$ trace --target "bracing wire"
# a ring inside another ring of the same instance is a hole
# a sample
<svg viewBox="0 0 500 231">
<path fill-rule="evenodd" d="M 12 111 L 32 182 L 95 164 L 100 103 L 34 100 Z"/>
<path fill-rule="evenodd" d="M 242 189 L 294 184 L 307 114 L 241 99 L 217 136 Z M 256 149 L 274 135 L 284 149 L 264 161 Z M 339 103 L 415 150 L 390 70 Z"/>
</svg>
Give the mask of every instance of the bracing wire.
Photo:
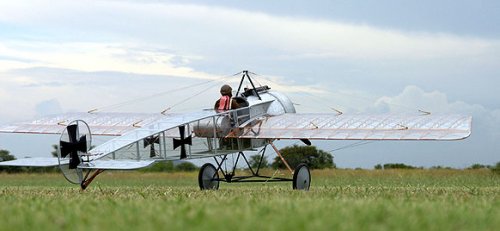
<svg viewBox="0 0 500 231">
<path fill-rule="evenodd" d="M 373 102 L 373 98 L 365 97 L 357 95 L 347 93 L 339 92 L 330 92 L 333 94 L 339 95 L 350 96 L 350 99 L 367 102 Z M 420 109 L 405 105 L 395 103 L 391 103 L 387 102 L 387 104 L 393 106 L 405 109 L 406 110 L 414 112 L 416 110 L 420 113 L 427 115 L 427 114 L 431 114 L 431 113 L 425 110 Z M 315 98 L 325 102 L 326 103 L 331 104 L 331 100 L 328 100 L 322 97 L 305 92 L 299 92 L 301 93 L 308 96 L 312 98 Z M 279 85 L 279 83 L 268 78 L 264 78 L 268 81 L 273 84 Z M 342 114 L 341 110 L 339 110 L 335 107 L 331 106 L 330 108 L 340 114 Z M 264 76 L 250 72 L 249 73 L 259 76 L 264 77 Z"/>
<path fill-rule="evenodd" d="M 328 151 L 329 153 L 345 149 L 352 148 L 365 145 L 374 142 L 373 140 L 365 141 L 367 140 L 364 140 L 360 141 L 347 145 Z"/>
<path fill-rule="evenodd" d="M 162 114 L 166 112 L 171 110 L 173 108 L 190 100 L 203 93 L 204 93 L 210 89 L 216 86 L 220 82 L 216 82 L 216 83 L 211 85 L 192 95 L 191 96 L 184 99 L 173 104 L 165 109 L 161 112 Z M 227 77 L 228 76 L 224 77 L 227 78 Z"/>
<path fill-rule="evenodd" d="M 99 111 L 119 108 L 128 105 L 145 101 L 152 98 L 167 95 L 176 92 L 203 85 L 208 84 L 212 82 L 217 82 L 229 77 L 233 76 L 235 75 L 230 75 L 232 76 L 224 76 L 220 78 L 210 80 L 194 84 L 179 88 L 171 90 L 161 92 L 142 97 L 137 98 L 117 103 L 96 108 L 88 111 L 89 113 L 93 113 Z"/>
</svg>

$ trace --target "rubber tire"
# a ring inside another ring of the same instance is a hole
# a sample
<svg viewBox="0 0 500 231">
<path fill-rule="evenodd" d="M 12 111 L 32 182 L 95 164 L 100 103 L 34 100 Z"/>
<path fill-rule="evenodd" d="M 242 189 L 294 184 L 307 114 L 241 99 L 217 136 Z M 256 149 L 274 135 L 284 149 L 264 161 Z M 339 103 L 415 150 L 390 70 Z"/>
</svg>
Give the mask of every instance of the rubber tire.
<svg viewBox="0 0 500 231">
<path fill-rule="evenodd" d="M 219 182 L 219 177 L 218 172 L 214 165 L 210 163 L 206 163 L 201 167 L 199 172 L 198 179 L 199 186 L 201 190 L 218 190 L 220 181 Z"/>
<path fill-rule="evenodd" d="M 311 177 L 310 171 L 308 167 L 305 163 L 301 163 L 295 168 L 293 178 L 293 189 L 296 190 L 301 190 L 308 191 L 310 187 Z"/>
</svg>

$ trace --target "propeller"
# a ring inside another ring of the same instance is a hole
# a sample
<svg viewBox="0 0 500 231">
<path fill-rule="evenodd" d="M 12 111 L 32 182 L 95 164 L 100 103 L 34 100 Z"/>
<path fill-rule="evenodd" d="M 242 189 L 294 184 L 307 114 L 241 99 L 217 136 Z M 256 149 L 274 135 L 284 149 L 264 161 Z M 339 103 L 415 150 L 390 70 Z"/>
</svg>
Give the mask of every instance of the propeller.
<svg viewBox="0 0 500 231">
<path fill-rule="evenodd" d="M 180 145 L 181 149 L 180 159 L 185 159 L 187 156 L 185 146 L 186 144 L 191 145 L 192 145 L 192 139 L 191 135 L 187 137 L 185 137 L 185 126 L 181 126 L 177 127 L 179 128 L 180 139 L 173 139 L 173 146 L 174 150 L 177 149 Z"/>
<path fill-rule="evenodd" d="M 156 156 L 156 152 L 155 149 L 154 144 L 160 144 L 160 140 L 158 135 L 154 136 L 151 136 L 144 138 L 143 142 L 144 144 L 144 148 L 150 146 L 150 156 L 151 158 Z"/>
<path fill-rule="evenodd" d="M 85 135 L 78 137 L 78 129 L 79 131 L 78 123 L 74 124 L 68 125 L 66 129 L 67 129 L 69 141 L 65 141 L 61 140 L 60 142 L 60 146 L 61 158 L 65 158 L 70 155 L 69 165 L 69 169 L 76 169 L 81 162 L 78 152 L 87 152 L 87 136 Z"/>
</svg>

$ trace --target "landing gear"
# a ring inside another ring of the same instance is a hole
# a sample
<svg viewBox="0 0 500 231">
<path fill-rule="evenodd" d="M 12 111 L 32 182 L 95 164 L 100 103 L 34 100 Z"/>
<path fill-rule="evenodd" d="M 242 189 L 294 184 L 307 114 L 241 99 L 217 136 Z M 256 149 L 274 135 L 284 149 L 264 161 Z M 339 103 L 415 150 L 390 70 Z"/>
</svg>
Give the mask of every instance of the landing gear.
<svg viewBox="0 0 500 231">
<path fill-rule="evenodd" d="M 308 191 L 310 187 L 311 178 L 310 171 L 306 164 L 302 163 L 301 162 L 295 169 L 293 177 L 293 189 L 296 190 L 301 190 Z"/>
<path fill-rule="evenodd" d="M 199 186 L 201 190 L 217 190 L 219 187 L 219 177 L 218 172 L 214 165 L 209 163 L 205 163 L 201 168 L 199 172 L 198 179 Z"/>
<path fill-rule="evenodd" d="M 229 169 L 224 165 L 228 160 L 227 155 L 220 156 L 219 158 L 214 157 L 215 167 L 212 163 L 207 163 L 202 166 L 199 172 L 198 179 L 199 186 L 201 190 L 218 190 L 220 182 L 233 183 L 264 182 L 262 183 L 273 182 L 292 182 L 293 190 L 301 190 L 308 191 L 310 187 L 311 177 L 309 167 L 304 163 L 300 164 L 293 170 L 283 157 L 282 160 L 290 171 L 293 178 L 276 177 L 274 173 L 272 176 L 264 176 L 259 173 L 264 157 L 266 148 L 261 150 L 258 164 L 256 169 L 252 168 L 248 160 L 243 152 L 239 152 L 237 155 L 236 160 Z M 244 161 L 250 174 L 242 175 L 236 175 L 236 167 L 239 161 Z M 219 178 L 219 171 L 222 175 L 222 178 Z M 283 156 L 277 152 L 280 157 Z"/>
</svg>

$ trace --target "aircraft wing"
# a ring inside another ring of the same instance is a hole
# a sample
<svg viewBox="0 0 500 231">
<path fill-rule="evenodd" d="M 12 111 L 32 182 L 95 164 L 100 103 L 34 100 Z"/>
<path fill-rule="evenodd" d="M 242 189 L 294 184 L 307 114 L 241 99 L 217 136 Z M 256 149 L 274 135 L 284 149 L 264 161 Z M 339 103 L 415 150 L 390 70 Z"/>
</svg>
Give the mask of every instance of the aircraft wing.
<svg viewBox="0 0 500 231">
<path fill-rule="evenodd" d="M 470 116 L 454 115 L 433 115 L 429 114 L 417 115 L 396 115 L 392 114 L 384 115 L 368 115 L 308 114 L 285 114 L 279 116 L 269 117 L 265 117 L 241 128 L 239 134 L 234 133 L 228 137 L 247 138 L 280 139 L 300 139 L 323 140 L 455 140 L 464 139 L 470 136 L 472 119 Z"/>
<path fill-rule="evenodd" d="M 9 166 L 30 167 L 50 167 L 57 166 L 59 165 L 58 158 L 52 157 L 46 157 L 48 158 L 41 157 L 37 157 L 35 158 L 26 158 L 14 160 L 0 162 L 0 166 Z M 62 164 L 69 164 L 68 160 L 65 161 L 63 160 Z"/>
<path fill-rule="evenodd" d="M 77 167 L 83 169 L 91 169 L 112 170 L 132 170 L 147 167 L 155 162 L 155 160 L 142 160 L 138 161 L 134 160 L 95 160 L 90 162 L 81 164 Z"/>
<path fill-rule="evenodd" d="M 162 141 L 164 137 L 178 137 L 179 131 L 179 127 L 183 127 L 187 124 L 207 118 L 210 119 L 218 113 L 212 110 L 207 111 L 203 111 L 192 113 L 165 116 L 154 121 L 139 128 L 134 129 L 124 133 L 120 136 L 110 140 L 96 147 L 89 151 L 91 161 L 92 160 L 97 160 L 109 154 L 125 149 L 130 149 L 131 145 L 135 147 L 132 149 L 138 156 L 145 139 L 156 135 L 157 136 L 164 132 L 163 136 L 159 140 L 160 146 L 167 145 Z M 139 161 L 144 158 L 132 156 Z M 184 135 L 188 136 L 188 130 Z M 173 159 L 179 159 L 178 157 Z"/>
<path fill-rule="evenodd" d="M 48 116 L 32 121 L 18 123 L 11 125 L 0 126 L 0 133 L 16 133 L 39 134 L 61 134 L 67 124 L 75 120 L 84 120 L 89 126 L 93 135 L 119 136 L 127 132 L 153 122 L 159 119 L 175 115 L 169 114 L 165 115 L 158 113 L 153 114 L 149 113 L 67 113 L 65 114 Z"/>
<path fill-rule="evenodd" d="M 78 168 L 85 169 L 97 169 L 120 170 L 130 170 L 137 169 L 149 166 L 155 162 L 155 160 L 142 160 L 138 161 L 134 160 L 94 160 L 94 161 L 82 163 Z M 26 158 L 0 162 L 0 166 L 6 166 L 29 167 L 50 167 L 59 166 L 58 158 L 54 158 L 48 157 L 47 158 L 41 157 L 37 157 L 35 158 Z M 62 164 L 69 164 L 69 160 L 62 160 Z"/>
</svg>

